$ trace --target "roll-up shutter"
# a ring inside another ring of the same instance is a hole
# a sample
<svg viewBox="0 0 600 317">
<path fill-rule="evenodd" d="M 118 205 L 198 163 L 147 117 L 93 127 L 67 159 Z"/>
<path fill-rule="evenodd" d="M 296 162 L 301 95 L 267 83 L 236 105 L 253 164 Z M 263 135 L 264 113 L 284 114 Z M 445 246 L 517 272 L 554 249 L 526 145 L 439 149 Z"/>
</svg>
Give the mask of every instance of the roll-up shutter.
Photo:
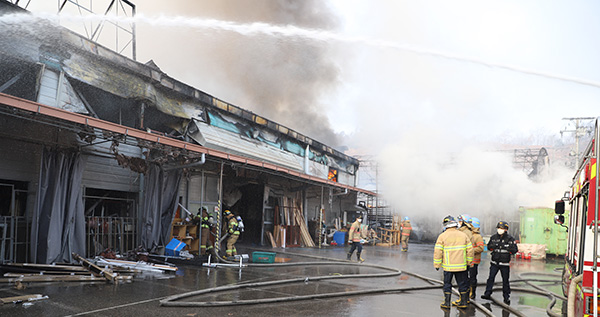
<svg viewBox="0 0 600 317">
<path fill-rule="evenodd" d="M 129 169 L 121 167 L 116 160 L 110 153 L 110 142 L 106 142 L 87 147 L 86 150 L 91 152 L 86 155 L 86 164 L 83 176 L 83 184 L 85 187 L 129 192 L 139 192 L 140 174 Z M 118 148 L 120 154 L 132 157 L 141 157 L 141 148 L 124 144 L 120 144 Z"/>
</svg>

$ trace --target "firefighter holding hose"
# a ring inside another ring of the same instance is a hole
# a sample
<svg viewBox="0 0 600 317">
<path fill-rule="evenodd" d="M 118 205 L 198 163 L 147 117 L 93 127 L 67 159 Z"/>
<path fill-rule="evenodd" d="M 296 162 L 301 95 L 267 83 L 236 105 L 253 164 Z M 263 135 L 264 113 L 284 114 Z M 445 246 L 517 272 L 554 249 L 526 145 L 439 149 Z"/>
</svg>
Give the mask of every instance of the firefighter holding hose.
<svg viewBox="0 0 600 317">
<path fill-rule="evenodd" d="M 243 230 L 243 222 L 241 221 L 241 217 L 235 217 L 231 211 L 227 210 L 224 212 L 227 225 L 227 232 L 229 236 L 227 240 L 226 256 L 229 258 L 237 255 L 237 251 L 235 245 L 241 233 L 239 232 Z"/>
</svg>

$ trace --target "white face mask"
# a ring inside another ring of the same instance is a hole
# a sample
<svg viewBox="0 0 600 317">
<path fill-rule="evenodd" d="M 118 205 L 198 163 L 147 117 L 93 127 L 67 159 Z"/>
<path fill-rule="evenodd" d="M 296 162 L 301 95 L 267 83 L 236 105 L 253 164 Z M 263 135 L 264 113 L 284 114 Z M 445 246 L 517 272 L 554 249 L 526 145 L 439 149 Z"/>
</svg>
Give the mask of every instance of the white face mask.
<svg viewBox="0 0 600 317">
<path fill-rule="evenodd" d="M 503 235 L 506 231 L 505 229 L 498 228 L 497 231 L 499 235 Z"/>
<path fill-rule="evenodd" d="M 362 223 L 362 219 L 358 219 L 358 222 Z"/>
</svg>

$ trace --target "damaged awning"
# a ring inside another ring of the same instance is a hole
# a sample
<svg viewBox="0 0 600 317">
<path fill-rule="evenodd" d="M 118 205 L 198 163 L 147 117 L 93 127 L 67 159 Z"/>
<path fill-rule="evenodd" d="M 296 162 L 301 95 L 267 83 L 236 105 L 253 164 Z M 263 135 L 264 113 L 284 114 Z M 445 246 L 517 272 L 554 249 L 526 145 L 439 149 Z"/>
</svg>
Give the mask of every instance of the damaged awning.
<svg viewBox="0 0 600 317">
<path fill-rule="evenodd" d="M 19 115 L 19 111 L 14 110 L 17 109 L 25 112 L 20 115 L 24 117 L 29 117 L 33 114 L 37 116 L 42 116 L 78 124 L 86 128 L 94 128 L 143 141 L 154 143 L 203 154 L 219 159 L 238 163 L 252 167 L 259 168 L 276 172 L 285 176 L 298 178 L 303 180 L 333 187 L 341 188 L 376 196 L 375 193 L 362 189 L 338 183 L 325 179 L 301 173 L 288 167 L 270 163 L 256 159 L 212 149 L 175 139 L 136 129 L 84 115 L 71 112 L 8 95 L 0 93 L 0 104 L 3 108 L 12 106 L 13 110 L 8 109 L 5 113 L 10 112 L 10 115 Z"/>
</svg>

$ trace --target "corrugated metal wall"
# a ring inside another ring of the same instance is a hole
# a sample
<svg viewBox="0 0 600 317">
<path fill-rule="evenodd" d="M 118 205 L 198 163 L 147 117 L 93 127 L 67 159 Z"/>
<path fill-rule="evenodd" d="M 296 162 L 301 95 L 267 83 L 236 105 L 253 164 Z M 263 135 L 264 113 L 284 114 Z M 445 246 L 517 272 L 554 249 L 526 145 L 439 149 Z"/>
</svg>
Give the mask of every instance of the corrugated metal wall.
<svg viewBox="0 0 600 317">
<path fill-rule="evenodd" d="M 87 147 L 86 151 L 90 152 L 86 157 L 85 169 L 82 182 L 85 187 L 95 188 L 109 190 L 132 192 L 139 192 L 140 180 L 140 174 L 129 169 L 119 166 L 117 161 L 109 153 L 110 142 L 107 142 Z M 141 157 L 141 148 L 124 144 L 119 145 L 119 146 L 119 153 L 133 157 Z"/>
</svg>

